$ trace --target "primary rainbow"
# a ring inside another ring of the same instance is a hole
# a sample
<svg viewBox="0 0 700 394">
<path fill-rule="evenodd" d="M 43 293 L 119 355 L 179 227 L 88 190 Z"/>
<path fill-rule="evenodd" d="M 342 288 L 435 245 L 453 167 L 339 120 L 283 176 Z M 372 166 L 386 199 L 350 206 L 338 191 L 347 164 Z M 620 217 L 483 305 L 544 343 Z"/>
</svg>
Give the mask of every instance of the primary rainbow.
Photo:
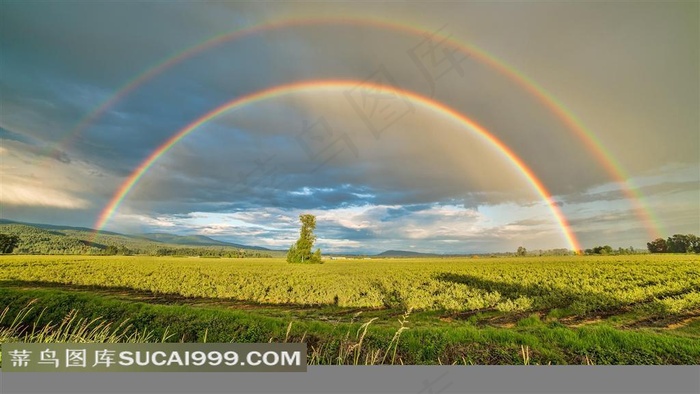
<svg viewBox="0 0 700 394">
<path fill-rule="evenodd" d="M 432 29 L 373 17 L 313 17 L 284 19 L 244 28 L 212 37 L 199 44 L 187 48 L 149 68 L 127 83 L 96 109 L 84 117 L 68 135 L 58 145 L 59 147 L 74 139 L 110 108 L 134 90 L 172 66 L 223 43 L 261 32 L 300 26 L 327 25 L 362 25 L 405 33 L 441 42 L 483 63 L 505 76 L 538 99 L 541 103 L 555 114 L 581 140 L 588 150 L 595 155 L 597 163 L 603 166 L 608 173 L 620 187 L 632 205 L 636 214 L 644 224 L 649 235 L 653 238 L 659 238 L 661 233 L 659 221 L 655 218 L 653 212 L 645 206 L 642 195 L 632 185 L 628 175 L 620 164 L 594 133 L 587 129 L 579 118 L 550 92 L 512 66 L 472 44 L 464 44 L 451 37 L 438 32 L 425 35 Z"/>
<path fill-rule="evenodd" d="M 208 112 L 178 131 L 149 155 L 130 175 L 121 185 L 99 216 L 95 226 L 97 233 L 104 227 L 129 192 L 157 160 L 186 136 L 207 122 L 230 110 L 236 109 L 249 104 L 291 93 L 312 91 L 322 89 L 351 89 L 360 85 L 378 92 L 399 95 L 424 106 L 440 114 L 445 115 L 459 122 L 475 132 L 495 147 L 521 172 L 546 203 L 561 229 L 570 247 L 575 251 L 579 251 L 581 247 L 567 220 L 545 187 L 532 171 L 514 152 L 495 136 L 480 125 L 448 106 L 418 94 L 393 87 L 354 80 L 310 80 L 281 85 L 248 94 L 228 102 Z"/>
</svg>

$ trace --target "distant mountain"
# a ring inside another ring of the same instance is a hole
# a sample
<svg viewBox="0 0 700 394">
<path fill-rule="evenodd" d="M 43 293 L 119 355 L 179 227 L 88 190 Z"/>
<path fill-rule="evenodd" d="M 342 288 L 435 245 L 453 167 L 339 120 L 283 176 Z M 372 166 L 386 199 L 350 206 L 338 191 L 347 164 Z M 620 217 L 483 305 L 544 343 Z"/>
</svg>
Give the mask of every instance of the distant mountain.
<svg viewBox="0 0 700 394">
<path fill-rule="evenodd" d="M 441 256 L 443 255 L 437 254 L 425 253 L 409 251 L 395 250 L 387 250 L 387 251 L 380 253 L 375 256 L 380 257 L 430 257 Z"/>
<path fill-rule="evenodd" d="M 263 247 L 245 245 L 220 241 L 201 235 L 190 235 L 184 236 L 165 233 L 145 233 L 143 234 L 135 234 L 134 236 L 160 242 L 171 244 L 180 245 L 203 246 L 223 246 L 254 250 L 271 250 Z"/>
</svg>

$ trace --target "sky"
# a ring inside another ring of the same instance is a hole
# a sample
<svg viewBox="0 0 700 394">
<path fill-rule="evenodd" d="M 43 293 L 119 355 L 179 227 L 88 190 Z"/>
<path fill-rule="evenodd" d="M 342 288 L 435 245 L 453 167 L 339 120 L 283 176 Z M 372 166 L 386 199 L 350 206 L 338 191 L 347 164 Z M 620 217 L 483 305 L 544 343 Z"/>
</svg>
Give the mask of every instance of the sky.
<svg viewBox="0 0 700 394">
<path fill-rule="evenodd" d="M 391 249 L 439 253 L 482 253 L 530 249 L 573 248 L 567 233 L 584 249 L 600 245 L 642 248 L 655 237 L 700 232 L 699 3 L 471 2 L 422 3 L 308 2 L 223 3 L 108 3 L 3 1 L 0 5 L 0 218 L 20 221 L 88 227 L 133 234 L 159 232 L 206 235 L 219 240 L 286 250 L 298 236 L 300 213 L 317 215 L 317 245 L 327 253 L 376 253 Z M 154 160 L 110 212 L 108 207 L 139 167 L 173 136 L 214 109 L 238 99 L 241 103 L 199 125 Z M 251 94 L 288 84 L 307 85 L 254 100 L 244 100 Z M 227 33 L 232 38 L 201 45 Z"/>
</svg>

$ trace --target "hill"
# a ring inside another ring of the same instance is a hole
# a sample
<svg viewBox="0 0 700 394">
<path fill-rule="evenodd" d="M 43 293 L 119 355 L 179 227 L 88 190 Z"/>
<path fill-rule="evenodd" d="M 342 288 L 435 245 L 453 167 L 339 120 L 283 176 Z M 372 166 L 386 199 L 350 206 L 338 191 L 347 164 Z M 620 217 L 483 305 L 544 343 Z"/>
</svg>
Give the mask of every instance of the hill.
<svg viewBox="0 0 700 394">
<path fill-rule="evenodd" d="M 484 254 L 492 256 L 510 256 L 513 254 L 508 252 L 500 253 L 481 253 L 477 252 L 463 253 L 429 253 L 409 251 L 399 250 L 387 250 L 387 251 L 374 255 L 374 257 L 404 258 L 419 257 L 435 258 L 436 257 L 463 257 L 476 256 Z"/>
<path fill-rule="evenodd" d="M 168 255 L 202 256 L 213 257 L 270 257 L 284 253 L 259 247 L 253 247 L 217 241 L 207 237 L 161 234 L 162 241 L 145 237 L 141 235 L 126 235 L 113 232 L 102 232 L 95 234 L 94 230 L 87 228 L 16 222 L 0 218 L 0 233 L 19 236 L 19 245 L 14 249 L 14 254 L 91 254 L 106 255 L 121 254 L 125 255 L 140 254 L 159 256 Z"/>
<path fill-rule="evenodd" d="M 263 247 L 245 245 L 220 241 L 201 235 L 190 235 L 186 236 L 164 233 L 145 233 L 143 234 L 135 234 L 135 236 L 155 241 L 178 245 L 205 246 L 225 246 L 243 249 L 256 250 L 271 250 Z"/>
<path fill-rule="evenodd" d="M 44 224 L 38 223 L 21 222 L 5 219 L 0 219 L 0 225 L 6 224 L 23 225 L 42 229 L 49 230 L 54 230 L 79 231 L 92 233 L 96 230 L 90 228 L 59 225 Z M 110 235 L 118 235 L 123 236 L 123 234 L 107 231 L 102 231 L 99 233 Z"/>
<path fill-rule="evenodd" d="M 375 256 L 380 257 L 430 257 L 441 256 L 443 255 L 435 254 L 425 253 L 409 251 L 395 250 L 387 250 L 387 251 L 380 253 Z"/>
</svg>

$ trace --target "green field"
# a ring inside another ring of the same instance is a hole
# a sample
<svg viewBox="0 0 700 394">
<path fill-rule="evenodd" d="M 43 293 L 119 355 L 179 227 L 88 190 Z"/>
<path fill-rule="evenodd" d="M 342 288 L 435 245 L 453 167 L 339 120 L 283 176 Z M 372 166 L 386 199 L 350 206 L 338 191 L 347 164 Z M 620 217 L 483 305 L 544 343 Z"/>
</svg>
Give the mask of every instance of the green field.
<svg viewBox="0 0 700 394">
<path fill-rule="evenodd" d="M 132 333 L 140 340 L 239 342 L 300 341 L 309 343 L 310 363 L 503 364 L 700 364 L 700 255 L 633 255 L 629 256 L 494 258 L 370 259 L 329 260 L 320 265 L 287 264 L 283 259 L 182 258 L 131 256 L 0 256 L 0 307 L 8 309 L 1 323 L 0 340 L 53 340 L 51 335 L 29 339 L 30 327 L 46 327 L 46 335 L 68 315 L 77 314 L 75 331 L 88 332 L 91 324 L 122 329 L 110 340 L 127 340 Z M 78 322 L 89 327 L 78 331 Z"/>
</svg>

